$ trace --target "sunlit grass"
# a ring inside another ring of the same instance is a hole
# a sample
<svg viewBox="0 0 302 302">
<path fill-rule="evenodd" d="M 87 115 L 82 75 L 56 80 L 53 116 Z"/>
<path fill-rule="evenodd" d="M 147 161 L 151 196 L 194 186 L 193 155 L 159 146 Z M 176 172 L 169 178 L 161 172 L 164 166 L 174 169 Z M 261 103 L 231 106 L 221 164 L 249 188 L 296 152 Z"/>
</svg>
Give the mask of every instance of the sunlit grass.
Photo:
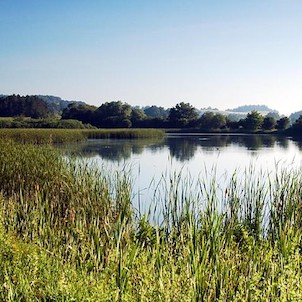
<svg viewBox="0 0 302 302">
<path fill-rule="evenodd" d="M 78 158 L 67 158 L 48 146 L 37 146 L 0 141 L 0 300 L 5 301 L 302 301 L 301 247 L 302 223 L 302 175 L 300 169 L 276 169 L 275 174 L 258 174 L 251 168 L 242 175 L 235 172 L 223 187 L 217 184 L 217 178 L 209 174 L 198 180 L 183 177 L 178 173 L 173 173 L 162 179 L 155 194 L 162 217 L 156 225 L 156 211 L 140 216 L 132 206 L 132 182 L 129 171 L 107 175 L 101 169 Z"/>
<path fill-rule="evenodd" d="M 57 143 L 72 142 L 83 141 L 89 139 L 122 138 L 127 139 L 150 138 L 160 138 L 164 136 L 164 132 L 160 130 L 154 129 L 21 129 L 0 129 L 0 139 L 9 140 L 13 140 L 20 143 L 48 144 Z"/>
<path fill-rule="evenodd" d="M 82 132 L 90 139 L 102 139 L 104 138 L 121 139 L 119 138 L 126 139 L 151 138 L 161 138 L 164 136 L 164 132 L 162 130 L 156 129 L 94 129 L 84 130 Z"/>
</svg>

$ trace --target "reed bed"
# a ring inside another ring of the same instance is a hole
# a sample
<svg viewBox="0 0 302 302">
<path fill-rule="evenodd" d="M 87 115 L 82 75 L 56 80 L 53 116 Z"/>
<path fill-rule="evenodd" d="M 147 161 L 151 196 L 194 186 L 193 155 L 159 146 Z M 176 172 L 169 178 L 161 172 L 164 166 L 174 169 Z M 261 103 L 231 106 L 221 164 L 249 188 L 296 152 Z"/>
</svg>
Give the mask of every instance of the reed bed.
<svg viewBox="0 0 302 302">
<path fill-rule="evenodd" d="M 81 141 L 85 140 L 87 137 L 83 134 L 81 130 L 76 129 L 18 129 L 20 128 L 14 129 L 7 128 L 3 129 L 0 129 L 0 140 L 12 140 L 21 143 L 44 144 L 63 143 Z"/>
<path fill-rule="evenodd" d="M 91 129 L 87 130 L 83 130 L 83 132 L 89 140 L 90 139 L 111 139 L 109 138 L 116 139 L 130 139 L 151 138 L 162 138 L 164 135 L 164 131 L 157 129 Z"/>
<path fill-rule="evenodd" d="M 302 179 L 301 169 L 275 171 L 275 175 L 257 174 L 252 168 L 240 176 L 236 171 L 224 188 L 218 184 L 214 173 L 196 181 L 176 173 L 163 177 L 155 192 L 155 209 L 147 215 L 140 215 L 132 206 L 132 185 L 129 171 L 105 175 L 101 168 L 97 168 L 81 159 L 67 157 L 47 146 L 20 145 L 11 141 L 0 143 L 0 300 L 5 301 L 302 301 L 301 247 Z M 154 223 L 159 210 L 163 218 Z"/>
<path fill-rule="evenodd" d="M 111 138 L 118 139 L 128 139 L 151 138 L 161 138 L 164 136 L 164 132 L 160 130 L 154 129 L 84 129 L 86 130 L 80 129 L 0 129 L 0 139 L 9 140 L 13 140 L 20 143 L 48 144 L 57 143 L 62 143 L 82 141 L 89 139 L 107 139 Z"/>
</svg>

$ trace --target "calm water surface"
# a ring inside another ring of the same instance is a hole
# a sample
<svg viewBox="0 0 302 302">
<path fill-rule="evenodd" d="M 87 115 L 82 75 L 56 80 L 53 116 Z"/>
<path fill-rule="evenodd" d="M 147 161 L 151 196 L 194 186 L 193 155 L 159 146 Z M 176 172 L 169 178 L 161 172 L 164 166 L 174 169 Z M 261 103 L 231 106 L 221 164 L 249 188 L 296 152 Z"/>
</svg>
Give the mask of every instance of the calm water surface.
<svg viewBox="0 0 302 302">
<path fill-rule="evenodd" d="M 302 167 L 302 141 L 296 141 L 290 138 L 267 135 L 237 135 L 179 134 L 170 134 L 162 140 L 91 140 L 81 144 L 68 145 L 68 149 L 74 153 L 79 153 L 100 165 L 110 173 L 124 169 L 130 169 L 134 184 L 134 203 L 137 208 L 147 208 L 158 184 L 163 177 L 167 181 L 173 175 L 181 175 L 180 179 L 187 185 L 192 184 L 200 179 L 211 179 L 214 175 L 221 187 L 230 178 L 234 171 L 239 175 L 251 166 L 259 173 L 276 170 L 276 166 L 289 169 Z"/>
</svg>

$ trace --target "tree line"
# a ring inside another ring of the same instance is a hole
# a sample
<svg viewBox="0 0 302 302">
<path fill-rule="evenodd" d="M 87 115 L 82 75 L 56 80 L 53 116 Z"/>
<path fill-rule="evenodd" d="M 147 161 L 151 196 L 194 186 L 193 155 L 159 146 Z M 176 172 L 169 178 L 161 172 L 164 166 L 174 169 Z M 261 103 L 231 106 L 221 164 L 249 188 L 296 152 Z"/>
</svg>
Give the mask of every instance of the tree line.
<svg viewBox="0 0 302 302">
<path fill-rule="evenodd" d="M 246 117 L 237 121 L 232 120 L 225 115 L 213 112 L 206 112 L 200 116 L 197 110 L 191 104 L 182 102 L 173 107 L 168 110 L 156 106 L 148 107 L 147 111 L 139 108 L 133 108 L 128 104 L 119 101 L 115 102 L 106 102 L 97 108 L 93 106 L 73 104 L 70 104 L 67 108 L 63 110 L 62 119 L 76 119 L 100 128 L 141 127 L 164 128 L 171 128 L 194 129 L 207 132 L 246 131 L 252 132 L 259 131 L 271 131 L 276 130 L 283 131 L 290 128 L 293 131 L 300 131 L 302 128 L 302 115 L 292 126 L 289 117 L 282 117 L 278 119 L 273 114 L 269 114 L 262 116 L 259 112 L 255 111 L 248 113 Z M 154 114 L 158 112 L 161 114 Z"/>
<path fill-rule="evenodd" d="M 0 97 L 0 117 L 8 117 L 25 116 L 35 118 L 45 118 L 51 115 L 52 113 L 45 102 L 41 98 L 37 96 L 31 96 L 9 95 L 11 96 Z"/>
<path fill-rule="evenodd" d="M 0 97 L 0 117 L 18 117 L 18 120 L 11 123 L 12 127 L 56 127 L 80 127 L 115 128 L 170 128 L 193 129 L 198 131 L 211 132 L 245 131 L 249 132 L 262 131 L 287 131 L 291 133 L 301 133 L 302 125 L 302 114 L 291 126 L 291 120 L 287 117 L 277 118 L 272 112 L 263 117 L 258 111 L 252 111 L 244 118 L 237 120 L 233 120 L 229 117 L 218 112 L 212 111 L 206 111 L 201 115 L 199 111 L 189 103 L 181 102 L 168 109 L 154 105 L 143 108 L 133 107 L 126 103 L 120 101 L 106 102 L 98 107 L 81 102 L 73 102 L 68 104 L 62 112 L 60 118 L 60 123 L 54 121 L 54 115 L 58 113 L 51 110 L 48 103 L 38 96 L 26 96 L 12 95 L 10 96 Z M 22 121 L 21 117 L 30 117 L 38 120 L 34 121 Z M 0 127 L 9 127 L 7 122 L 1 122 Z M 40 119 L 48 120 L 48 122 L 41 122 Z M 62 122 L 69 120 L 69 122 Z"/>
</svg>

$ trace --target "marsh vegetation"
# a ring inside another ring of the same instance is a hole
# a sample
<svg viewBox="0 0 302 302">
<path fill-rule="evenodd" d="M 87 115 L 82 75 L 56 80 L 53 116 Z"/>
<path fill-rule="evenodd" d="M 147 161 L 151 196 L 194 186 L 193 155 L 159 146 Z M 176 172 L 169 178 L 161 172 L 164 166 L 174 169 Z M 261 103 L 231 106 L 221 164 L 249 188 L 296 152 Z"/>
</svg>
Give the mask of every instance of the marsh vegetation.
<svg viewBox="0 0 302 302">
<path fill-rule="evenodd" d="M 15 129 L 10 129 L 0 129 L 0 139 L 9 140 L 13 140 L 18 142 L 40 144 L 48 144 L 59 143 L 74 142 L 83 141 L 88 139 L 121 138 L 133 139 L 144 138 L 160 138 L 164 136 L 164 132 L 162 130 L 154 129 L 85 129 Z"/>
<path fill-rule="evenodd" d="M 215 177 L 209 176 L 199 180 L 182 179 L 178 174 L 173 173 L 159 184 L 156 196 L 160 199 L 162 219 L 156 224 L 156 211 L 143 215 L 132 206 L 132 180 L 129 172 L 105 174 L 103 170 L 88 163 L 83 159 L 68 157 L 48 146 L 30 145 L 0 140 L 0 216 L 1 220 L 0 233 L 0 299 L 4 301 L 253 301 L 300 301 L 302 297 L 301 251 L 302 219 L 302 176 L 300 168 L 277 170 L 270 174 L 255 173 L 252 167 L 240 179 L 235 171 L 224 188 L 219 186 Z"/>
</svg>

